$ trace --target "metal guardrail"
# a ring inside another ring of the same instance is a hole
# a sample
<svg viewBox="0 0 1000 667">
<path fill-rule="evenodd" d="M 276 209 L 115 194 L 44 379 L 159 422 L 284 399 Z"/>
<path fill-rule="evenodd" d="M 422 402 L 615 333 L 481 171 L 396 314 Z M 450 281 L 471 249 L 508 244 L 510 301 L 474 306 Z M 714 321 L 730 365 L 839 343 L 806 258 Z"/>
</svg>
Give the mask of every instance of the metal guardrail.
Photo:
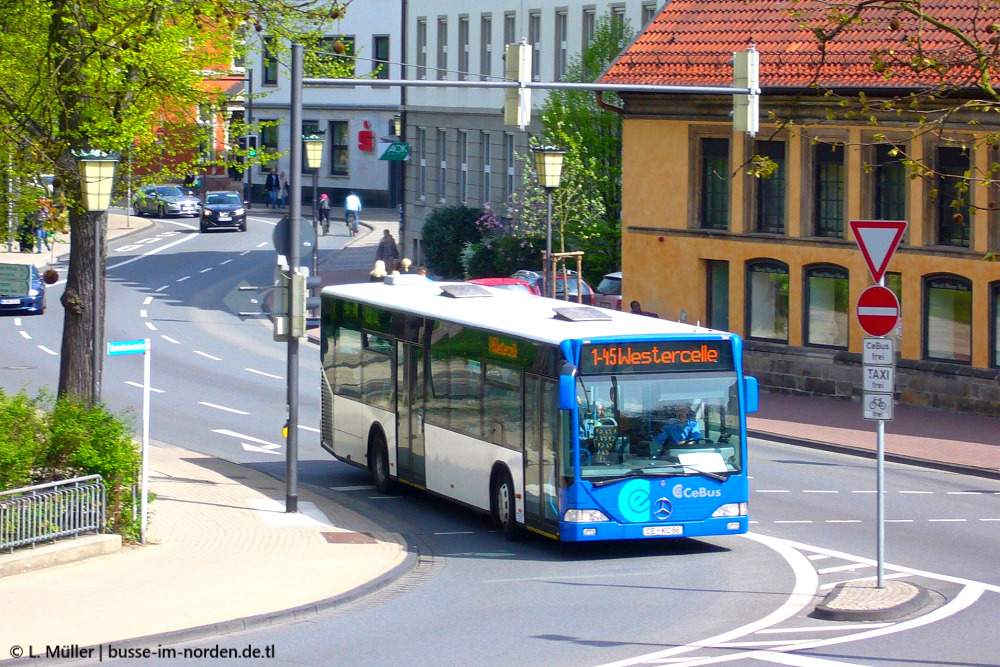
<svg viewBox="0 0 1000 667">
<path fill-rule="evenodd" d="M 100 475 L 91 475 L 76 478 L 0 492 L 0 550 L 35 544 L 63 537 L 90 532 L 104 533 L 106 518 L 106 505 L 105 488 Z"/>
</svg>

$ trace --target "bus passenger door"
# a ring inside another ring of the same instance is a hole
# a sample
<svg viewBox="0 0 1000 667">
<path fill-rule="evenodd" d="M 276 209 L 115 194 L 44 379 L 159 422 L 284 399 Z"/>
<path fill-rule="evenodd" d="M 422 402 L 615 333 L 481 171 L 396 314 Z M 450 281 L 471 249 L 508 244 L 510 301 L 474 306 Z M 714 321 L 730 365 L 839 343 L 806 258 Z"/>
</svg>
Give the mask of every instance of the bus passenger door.
<svg viewBox="0 0 1000 667">
<path fill-rule="evenodd" d="M 524 379 L 524 427 L 525 447 L 524 470 L 525 477 L 524 484 L 525 507 L 527 524 L 551 534 L 557 533 L 559 515 L 557 442 L 559 429 L 558 390 L 556 381 L 525 372 Z"/>
<path fill-rule="evenodd" d="M 396 408 L 397 422 L 397 474 L 399 478 L 422 488 L 425 484 L 425 464 L 422 421 L 423 417 L 423 346 L 403 341 L 397 341 L 397 371 L 396 375 L 397 387 L 397 404 Z"/>
</svg>

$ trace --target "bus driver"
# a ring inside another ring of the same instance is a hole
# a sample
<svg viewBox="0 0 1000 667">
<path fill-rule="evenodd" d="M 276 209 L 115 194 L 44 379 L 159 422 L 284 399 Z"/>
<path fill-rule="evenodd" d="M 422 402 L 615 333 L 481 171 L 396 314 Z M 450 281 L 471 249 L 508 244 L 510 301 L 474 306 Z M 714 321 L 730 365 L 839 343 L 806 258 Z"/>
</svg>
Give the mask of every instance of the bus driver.
<svg viewBox="0 0 1000 667">
<path fill-rule="evenodd" d="M 674 416 L 666 421 L 660 433 L 653 438 L 654 442 L 661 446 L 668 446 L 694 443 L 703 438 L 698 422 L 694 417 L 693 411 L 687 404 L 680 404 L 674 407 Z"/>
</svg>

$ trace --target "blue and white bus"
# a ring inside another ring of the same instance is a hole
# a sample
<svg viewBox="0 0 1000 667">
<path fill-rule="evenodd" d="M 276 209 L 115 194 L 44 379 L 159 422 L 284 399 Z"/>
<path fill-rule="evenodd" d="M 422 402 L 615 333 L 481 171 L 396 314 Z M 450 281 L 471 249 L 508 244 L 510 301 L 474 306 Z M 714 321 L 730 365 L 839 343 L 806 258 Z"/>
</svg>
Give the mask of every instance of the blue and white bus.
<svg viewBox="0 0 1000 667">
<path fill-rule="evenodd" d="M 737 534 L 748 531 L 745 413 L 757 410 L 757 382 L 742 375 L 742 341 L 737 335 L 690 325 L 461 283 L 434 283 L 417 276 L 389 276 L 385 282 L 324 287 L 322 294 L 322 445 L 339 460 L 369 470 L 379 491 L 388 492 L 396 482 L 416 487 L 491 514 L 510 540 L 530 531 L 564 542 Z"/>
</svg>

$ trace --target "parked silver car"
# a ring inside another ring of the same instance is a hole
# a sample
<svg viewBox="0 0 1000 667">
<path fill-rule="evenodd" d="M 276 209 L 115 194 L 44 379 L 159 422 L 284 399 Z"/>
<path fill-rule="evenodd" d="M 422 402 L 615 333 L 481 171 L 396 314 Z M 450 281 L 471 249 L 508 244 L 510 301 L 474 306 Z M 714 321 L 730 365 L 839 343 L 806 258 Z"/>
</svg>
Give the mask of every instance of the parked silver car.
<svg viewBox="0 0 1000 667">
<path fill-rule="evenodd" d="M 594 305 L 611 309 L 622 310 L 622 271 L 606 274 L 595 289 Z"/>
<path fill-rule="evenodd" d="M 176 185 L 148 185 L 143 187 L 136 193 L 133 205 L 135 213 L 140 216 L 148 214 L 163 217 L 174 215 L 199 216 L 201 209 L 201 200 Z"/>
</svg>

